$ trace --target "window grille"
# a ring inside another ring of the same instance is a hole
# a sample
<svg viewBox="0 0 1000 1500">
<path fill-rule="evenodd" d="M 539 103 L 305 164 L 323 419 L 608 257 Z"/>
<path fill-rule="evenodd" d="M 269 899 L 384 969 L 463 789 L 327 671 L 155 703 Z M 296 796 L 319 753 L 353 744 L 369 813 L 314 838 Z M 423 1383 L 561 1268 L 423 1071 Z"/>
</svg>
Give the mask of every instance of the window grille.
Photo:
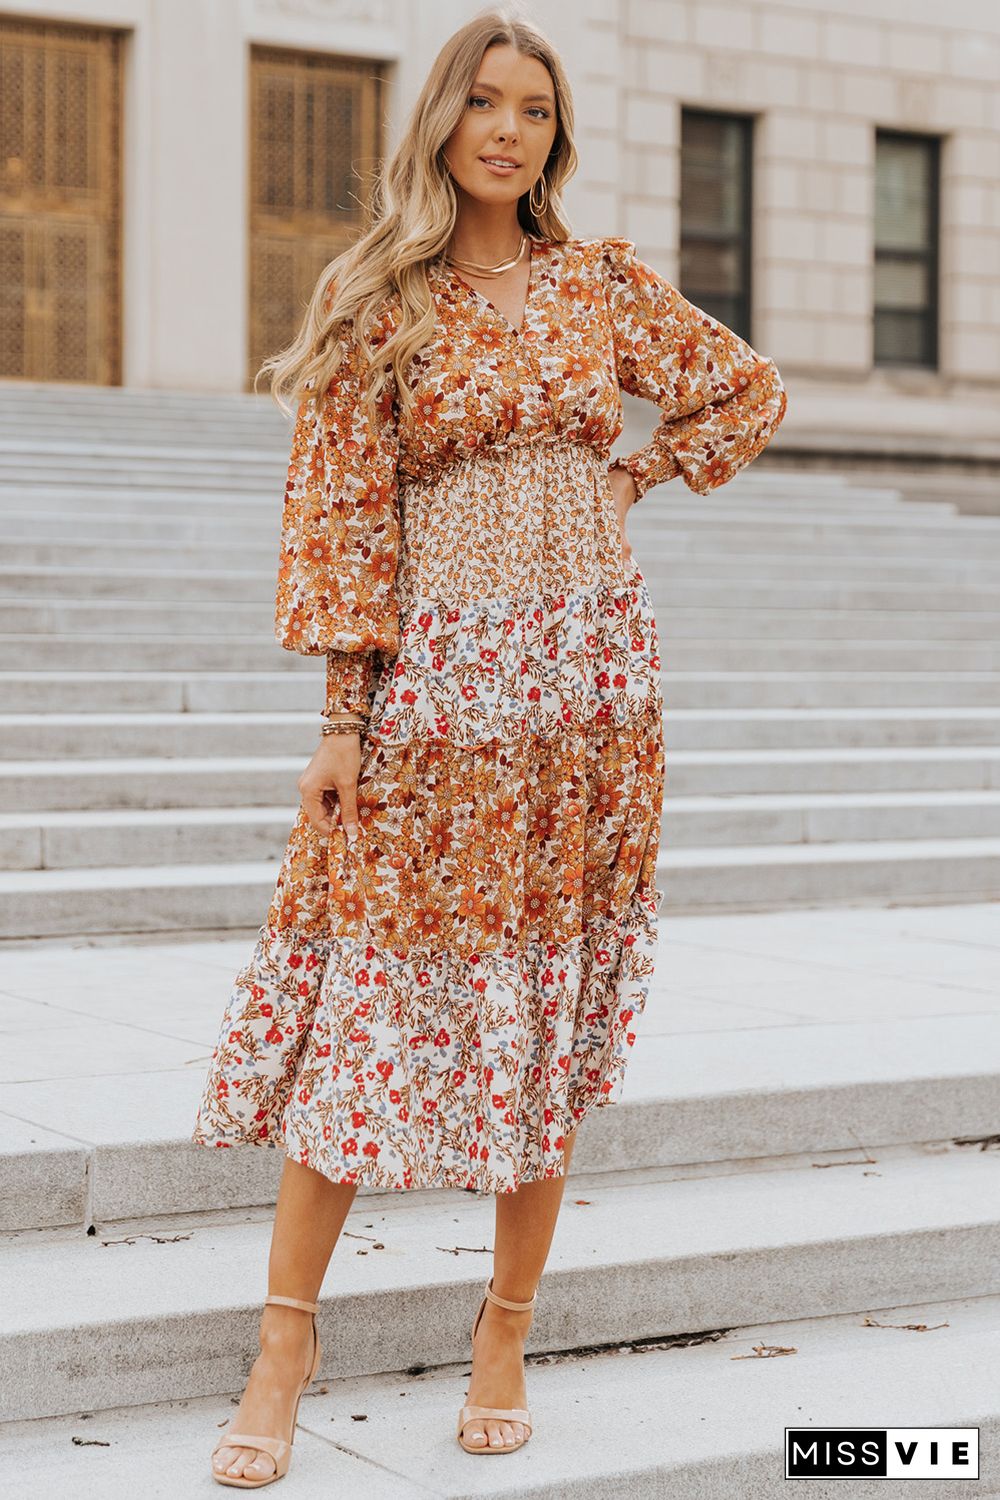
<svg viewBox="0 0 1000 1500">
<path fill-rule="evenodd" d="M 292 339 L 323 268 L 351 244 L 368 221 L 374 175 L 383 150 L 383 118 L 386 84 L 383 67 L 374 61 L 254 46 L 250 62 L 250 232 L 248 389 L 264 358 L 275 353 Z"/>
<path fill-rule="evenodd" d="M 110 29 L 4 18 L 0 18 L 0 378 L 99 384 L 120 384 L 121 106 L 122 33 Z"/>
</svg>

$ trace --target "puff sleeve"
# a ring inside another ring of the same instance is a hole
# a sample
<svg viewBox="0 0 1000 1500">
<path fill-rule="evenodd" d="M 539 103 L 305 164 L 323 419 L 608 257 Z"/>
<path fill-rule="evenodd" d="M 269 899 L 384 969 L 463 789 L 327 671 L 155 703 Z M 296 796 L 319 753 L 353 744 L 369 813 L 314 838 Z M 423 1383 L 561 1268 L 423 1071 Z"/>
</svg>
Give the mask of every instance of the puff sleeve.
<svg viewBox="0 0 1000 1500">
<path fill-rule="evenodd" d="M 363 357 L 351 330 L 347 329 L 345 353 L 317 409 L 304 398 L 295 420 L 282 513 L 274 621 L 276 638 L 284 648 L 306 655 L 326 655 L 326 708 L 368 710 L 376 653 L 391 657 L 400 650 L 399 613 L 395 587 L 400 538 L 397 469 L 398 447 L 394 385 L 391 378 L 380 396 L 375 420 L 369 418 L 361 401 Z"/>
<path fill-rule="evenodd" d="M 618 381 L 623 390 L 658 403 L 663 415 L 649 443 L 615 462 L 632 473 L 639 499 L 652 486 L 680 474 L 689 489 L 701 495 L 727 482 L 765 448 L 785 415 L 788 395 L 774 361 L 755 352 L 741 337 L 691 302 L 638 256 L 633 241 L 613 238 L 601 241 L 603 283 L 612 326 Z"/>
</svg>

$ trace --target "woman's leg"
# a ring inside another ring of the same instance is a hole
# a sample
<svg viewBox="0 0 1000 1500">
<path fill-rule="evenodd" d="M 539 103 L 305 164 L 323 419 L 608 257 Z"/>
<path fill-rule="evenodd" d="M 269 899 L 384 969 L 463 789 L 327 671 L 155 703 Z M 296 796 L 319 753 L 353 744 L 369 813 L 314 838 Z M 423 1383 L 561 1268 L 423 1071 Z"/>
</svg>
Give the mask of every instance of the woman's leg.
<svg viewBox="0 0 1000 1500">
<path fill-rule="evenodd" d="M 561 1203 L 577 1129 L 565 1136 L 563 1177 L 525 1183 L 513 1193 L 497 1194 L 493 1287 L 498 1295 L 514 1301 L 528 1301 L 538 1285 L 549 1251 Z M 514 1312 L 487 1301 L 475 1336 L 472 1371 L 466 1404 L 512 1408 L 527 1406 L 522 1350 L 533 1316 L 532 1310 Z M 525 1435 L 523 1423 L 485 1418 L 470 1421 L 464 1432 L 469 1443 L 501 1447 Z"/>
<path fill-rule="evenodd" d="M 268 1293 L 316 1302 L 329 1261 L 356 1193 L 356 1185 L 336 1183 L 286 1156 L 278 1196 L 268 1266 Z M 269 1303 L 263 1308 L 259 1336 L 261 1352 L 254 1364 L 239 1410 L 232 1424 L 232 1431 L 283 1436 L 287 1431 L 296 1394 L 309 1370 L 313 1352 L 311 1315 L 302 1310 Z M 234 1475 L 265 1476 L 275 1471 L 275 1464 L 268 1454 L 244 1447 L 223 1447 L 212 1461 L 218 1471 Z"/>
</svg>

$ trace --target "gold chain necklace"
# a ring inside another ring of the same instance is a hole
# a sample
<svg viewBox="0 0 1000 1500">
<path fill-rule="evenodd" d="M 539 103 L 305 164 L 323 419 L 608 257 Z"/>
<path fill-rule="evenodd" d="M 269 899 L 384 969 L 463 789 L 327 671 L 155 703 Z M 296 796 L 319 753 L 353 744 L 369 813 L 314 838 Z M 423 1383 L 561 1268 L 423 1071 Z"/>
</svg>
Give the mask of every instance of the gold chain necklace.
<svg viewBox="0 0 1000 1500">
<path fill-rule="evenodd" d="M 521 261 L 527 242 L 527 236 L 522 232 L 517 252 L 512 259 L 492 266 L 486 266 L 467 260 L 458 259 L 446 253 L 446 258 L 449 264 L 460 270 L 465 270 L 471 274 L 487 277 L 496 277 L 511 269 Z"/>
</svg>

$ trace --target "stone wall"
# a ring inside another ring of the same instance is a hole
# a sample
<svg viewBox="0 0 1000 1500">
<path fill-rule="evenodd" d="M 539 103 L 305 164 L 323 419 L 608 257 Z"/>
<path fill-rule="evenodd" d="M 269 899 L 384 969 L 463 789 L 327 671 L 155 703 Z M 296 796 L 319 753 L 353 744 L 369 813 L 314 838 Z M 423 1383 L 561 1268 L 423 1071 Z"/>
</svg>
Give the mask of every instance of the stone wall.
<svg viewBox="0 0 1000 1500">
<path fill-rule="evenodd" d="M 942 432 L 960 409 L 989 425 L 1000 379 L 1000 10 L 991 0 L 849 0 L 836 6 L 813 0 L 539 0 L 528 8 L 561 48 L 574 88 L 581 167 L 566 196 L 577 234 L 625 233 L 664 274 L 678 278 L 680 112 L 683 104 L 754 113 L 755 117 L 752 338 L 805 393 L 831 391 L 833 423 L 838 391 L 879 396 L 888 412 L 914 395 L 933 405 Z M 241 390 L 246 338 L 246 53 L 251 42 L 286 44 L 381 58 L 395 66 L 389 137 L 395 136 L 445 35 L 480 7 L 465 0 L 378 0 L 259 0 L 219 5 L 198 0 L 7 0 L 6 12 L 123 25 L 131 30 L 126 98 L 125 381 L 132 385 Z M 942 134 L 940 371 L 871 370 L 874 133 L 877 125 Z"/>
</svg>

